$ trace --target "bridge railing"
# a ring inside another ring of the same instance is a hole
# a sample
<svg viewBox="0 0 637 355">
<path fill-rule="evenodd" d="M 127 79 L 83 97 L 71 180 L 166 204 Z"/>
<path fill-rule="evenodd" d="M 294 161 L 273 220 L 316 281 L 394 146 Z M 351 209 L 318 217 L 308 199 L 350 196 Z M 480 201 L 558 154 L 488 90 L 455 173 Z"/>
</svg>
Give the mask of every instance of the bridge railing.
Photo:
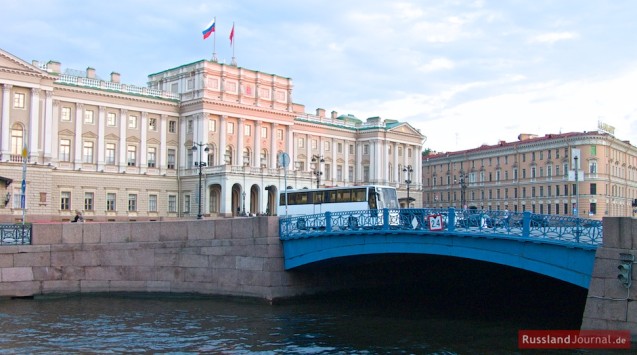
<svg viewBox="0 0 637 355">
<path fill-rule="evenodd" d="M 426 234 L 445 233 L 479 236 L 500 237 L 508 237 L 549 240 L 559 243 L 596 246 L 602 243 L 602 221 L 565 216 L 536 214 L 530 212 L 490 211 L 477 210 L 435 209 L 428 208 L 422 209 L 410 208 L 408 209 L 392 209 L 337 212 L 327 212 L 320 214 L 284 217 L 280 219 L 280 238 L 284 240 L 322 236 L 326 233 L 339 234 L 373 233 L 379 230 Z"/>
<path fill-rule="evenodd" d="M 0 224 L 0 245 L 18 245 L 31 244 L 32 228 L 31 224 L 23 224 Z"/>
</svg>

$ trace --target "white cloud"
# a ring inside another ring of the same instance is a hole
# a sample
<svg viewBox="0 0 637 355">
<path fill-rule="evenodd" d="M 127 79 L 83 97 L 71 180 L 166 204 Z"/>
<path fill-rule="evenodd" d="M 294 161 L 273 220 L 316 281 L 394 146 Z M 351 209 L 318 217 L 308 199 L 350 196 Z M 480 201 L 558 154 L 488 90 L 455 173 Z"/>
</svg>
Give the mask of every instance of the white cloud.
<svg viewBox="0 0 637 355">
<path fill-rule="evenodd" d="M 454 68 L 454 62 L 446 58 L 435 58 L 419 67 L 418 70 L 424 72 L 431 72 L 441 70 L 448 70 Z"/>
<path fill-rule="evenodd" d="M 534 36 L 529 39 L 529 42 L 534 43 L 545 43 L 552 44 L 559 41 L 576 39 L 580 36 L 576 33 L 572 32 L 552 32 L 550 33 L 546 33 Z"/>
</svg>

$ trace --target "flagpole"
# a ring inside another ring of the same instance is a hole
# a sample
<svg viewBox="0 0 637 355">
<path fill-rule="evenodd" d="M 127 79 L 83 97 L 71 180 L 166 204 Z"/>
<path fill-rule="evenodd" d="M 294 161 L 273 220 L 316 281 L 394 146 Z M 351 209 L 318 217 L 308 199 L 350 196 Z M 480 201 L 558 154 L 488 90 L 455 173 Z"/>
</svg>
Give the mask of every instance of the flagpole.
<svg viewBox="0 0 637 355">
<path fill-rule="evenodd" d="M 233 24 L 231 36 L 232 51 L 233 51 L 231 64 L 235 66 L 237 65 L 236 59 L 235 56 L 235 45 L 234 32 L 235 24 L 233 20 Z"/>
<path fill-rule="evenodd" d="M 216 28 L 213 34 L 213 47 L 212 60 L 213 62 L 217 62 L 216 49 Z M 213 22 L 214 21 L 216 27 L 216 25 L 216 17 L 215 15 Z"/>
</svg>

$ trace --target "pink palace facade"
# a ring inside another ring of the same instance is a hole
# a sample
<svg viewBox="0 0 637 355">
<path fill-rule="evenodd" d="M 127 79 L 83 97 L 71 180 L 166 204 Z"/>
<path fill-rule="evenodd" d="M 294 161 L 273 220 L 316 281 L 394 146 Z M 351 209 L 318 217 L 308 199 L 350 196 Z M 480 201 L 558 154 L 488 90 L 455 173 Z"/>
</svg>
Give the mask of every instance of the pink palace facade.
<svg viewBox="0 0 637 355">
<path fill-rule="evenodd" d="M 407 179 L 413 207 L 422 207 L 422 151 L 426 137 L 407 123 L 376 117 L 361 119 L 318 108 L 314 114 L 305 113 L 305 106 L 293 102 L 292 79 L 207 60 L 194 62 L 149 75 L 147 88 L 123 84 L 115 71 L 105 80 L 92 67 L 82 71 L 63 69 L 61 63 L 50 61 L 46 63 L 28 62 L 0 49 L 0 198 L 0 222 L 53 220 L 68 221 L 80 209 L 89 221 L 116 221 L 227 217 L 239 214 L 272 214 L 276 211 L 277 195 L 286 185 L 293 188 L 379 184 L 397 187 L 403 204 L 407 205 Z M 280 153 L 287 153 L 291 160 L 287 167 L 281 166 Z"/>
</svg>

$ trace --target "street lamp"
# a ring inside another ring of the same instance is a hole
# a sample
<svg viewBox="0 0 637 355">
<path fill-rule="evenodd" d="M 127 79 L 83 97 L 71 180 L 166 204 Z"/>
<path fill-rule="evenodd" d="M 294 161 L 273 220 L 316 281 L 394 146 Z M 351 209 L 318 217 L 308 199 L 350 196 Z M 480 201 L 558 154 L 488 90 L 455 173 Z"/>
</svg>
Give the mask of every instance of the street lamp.
<svg viewBox="0 0 637 355">
<path fill-rule="evenodd" d="M 466 195 L 467 183 L 468 175 L 461 172 L 459 178 L 460 180 L 455 182 L 458 182 L 461 188 L 461 208 L 464 209 L 466 208 L 465 203 L 466 205 Z"/>
<path fill-rule="evenodd" d="M 406 178 L 405 182 L 407 186 L 407 206 L 409 209 L 411 203 L 410 196 L 410 184 L 412 183 L 411 176 L 413 169 L 411 165 L 406 166 L 408 167 L 403 168 L 403 172 L 406 173 Z"/>
<path fill-rule="evenodd" d="M 244 216 L 246 216 L 245 203 L 246 191 L 245 193 L 246 185 L 246 169 L 249 165 L 249 163 L 248 162 L 244 162 L 243 173 L 243 179 L 242 198 L 242 211 L 241 215 Z"/>
<path fill-rule="evenodd" d="M 579 197 L 578 176 L 578 156 L 576 155 L 572 158 L 574 158 L 575 182 L 576 197 L 575 204 L 575 217 L 579 217 L 579 210 L 578 205 L 579 201 Z"/>
<path fill-rule="evenodd" d="M 209 152 L 208 144 L 204 143 L 194 143 L 191 149 L 194 152 L 199 151 L 199 158 L 198 162 L 193 163 L 199 170 L 199 178 L 198 201 L 198 212 L 197 219 L 203 219 L 202 210 L 202 174 L 203 176 L 202 169 L 208 164 L 202 161 L 202 154 L 205 150 L 205 152 Z M 200 149 L 205 146 L 205 149 Z"/>
<path fill-rule="evenodd" d="M 320 169 L 320 163 L 324 163 L 325 160 L 324 160 L 322 156 L 313 155 L 311 162 L 316 164 L 313 173 L 317 178 L 317 183 L 316 187 L 318 190 L 320 183 L 320 177 L 323 173 Z"/>
</svg>

